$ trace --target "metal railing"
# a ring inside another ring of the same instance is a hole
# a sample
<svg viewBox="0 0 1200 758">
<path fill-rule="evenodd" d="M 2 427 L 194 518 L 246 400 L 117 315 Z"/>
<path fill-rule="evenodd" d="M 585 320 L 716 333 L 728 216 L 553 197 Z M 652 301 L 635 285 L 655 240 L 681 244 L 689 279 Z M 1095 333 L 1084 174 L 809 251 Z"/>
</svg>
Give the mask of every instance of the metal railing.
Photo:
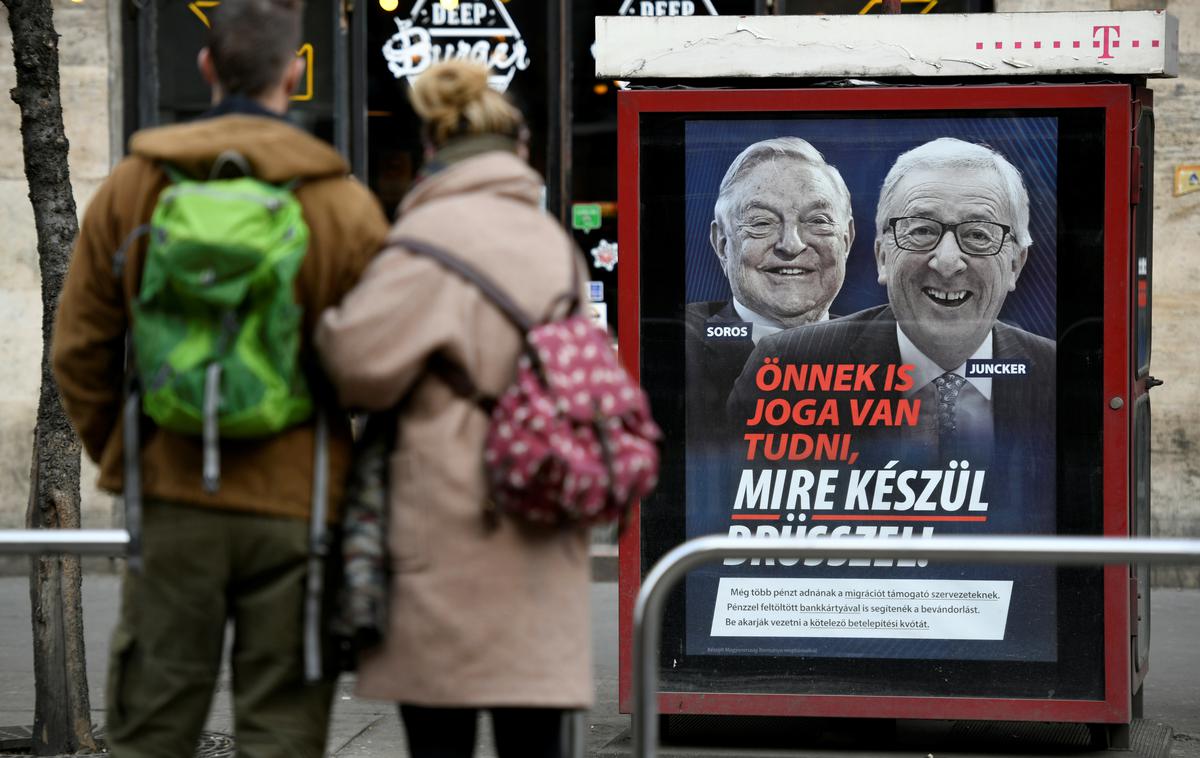
<svg viewBox="0 0 1200 758">
<path fill-rule="evenodd" d="M 130 535 L 125 529 L 21 529 L 17 530 L 0 530 L 0 555 L 63 553 L 93 556 L 121 556 L 127 552 L 130 542 Z M 563 738 L 564 755 L 568 755 L 572 758 L 584 758 L 584 739 L 587 729 L 585 711 L 566 711 L 564 715 Z"/>
<path fill-rule="evenodd" d="M 120 556 L 126 553 L 130 540 L 129 533 L 123 529 L 21 529 L 17 530 L 0 530 L 0 555 L 25 554 L 64 553 L 81 555 Z"/>
<path fill-rule="evenodd" d="M 668 552 L 644 578 L 635 604 L 633 634 L 633 758 L 654 758 L 657 752 L 657 715 L 658 665 L 663 607 L 670 589 L 690 570 L 707 563 L 730 558 L 846 558 L 947 560 L 962 563 L 1087 565 L 1149 563 L 1200 563 L 1200 540 L 1097 537 L 1016 536 L 967 537 L 940 536 L 913 540 L 870 538 L 833 540 L 826 537 L 765 538 L 738 538 L 711 536 L 689 540 Z"/>
</svg>

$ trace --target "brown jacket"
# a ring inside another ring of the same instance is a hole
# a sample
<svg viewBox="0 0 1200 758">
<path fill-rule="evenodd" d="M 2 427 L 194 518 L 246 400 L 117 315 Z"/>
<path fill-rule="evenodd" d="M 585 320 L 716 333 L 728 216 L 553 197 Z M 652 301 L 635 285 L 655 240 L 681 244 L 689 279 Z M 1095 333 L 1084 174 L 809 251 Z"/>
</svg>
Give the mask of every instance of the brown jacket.
<svg viewBox="0 0 1200 758">
<path fill-rule="evenodd" d="M 347 165 L 331 147 L 280 120 L 261 116 L 231 115 L 139 132 L 131 140 L 131 155 L 121 162 L 98 191 L 84 216 L 59 304 L 53 347 L 53 367 L 66 409 L 90 457 L 100 465 L 100 488 L 121 491 L 123 450 L 120 414 L 124 368 L 124 339 L 141 276 L 145 243 L 136 244 L 119 276 L 114 272 L 114 255 L 129 233 L 149 218 L 159 194 L 169 183 L 160 163 L 169 162 L 191 176 L 206 176 L 213 159 L 225 149 L 237 149 L 249 162 L 258 178 L 274 183 L 300 178 L 296 192 L 310 230 L 310 244 L 296 281 L 296 295 L 305 312 L 301 359 L 309 368 L 309 382 L 316 398 L 330 408 L 330 506 L 336 509 L 348 459 L 349 433 L 347 421 L 338 415 L 308 339 L 322 310 L 336 303 L 352 287 L 387 235 L 387 222 L 375 198 L 348 175 Z M 284 516 L 306 517 L 310 508 L 314 436 L 312 422 L 293 427 L 270 439 L 221 443 L 221 489 L 210 496 L 201 487 L 202 453 L 200 439 L 155 429 L 148 421 L 143 432 L 142 476 L 145 496 L 185 503 Z"/>
<path fill-rule="evenodd" d="M 513 380 L 520 341 L 518 333 L 477 289 L 430 260 L 393 246 L 379 256 L 341 306 L 323 316 L 316 341 L 342 400 L 352 406 L 384 410 L 405 396 L 391 468 L 389 544 L 393 566 L 391 620 L 384 648 L 364 661 L 357 678 L 360 695 L 426 706 L 503 706 L 584 707 L 591 702 L 589 623 L 589 565 L 586 533 L 530 527 L 506 516 L 490 531 L 483 518 L 486 488 L 481 450 L 489 418 L 473 403 L 456 396 L 441 380 L 423 372 L 427 358 L 439 351 L 465 368 L 483 391 L 498 395 Z M 536 207 L 542 180 L 523 162 L 510 153 L 492 151 L 464 160 L 421 182 L 404 200 L 395 233 L 431 241 L 467 260 L 495 280 L 527 313 L 540 314 L 569 287 L 572 243 L 555 221 Z"/>
</svg>

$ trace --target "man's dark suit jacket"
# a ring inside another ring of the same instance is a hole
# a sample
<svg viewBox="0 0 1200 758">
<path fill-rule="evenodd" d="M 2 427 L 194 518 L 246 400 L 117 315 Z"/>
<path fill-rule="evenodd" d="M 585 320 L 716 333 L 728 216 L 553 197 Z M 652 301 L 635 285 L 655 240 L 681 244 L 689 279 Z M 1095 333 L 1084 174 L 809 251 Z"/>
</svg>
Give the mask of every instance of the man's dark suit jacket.
<svg viewBox="0 0 1200 758">
<path fill-rule="evenodd" d="M 732 389 L 755 346 L 749 334 L 745 339 L 710 339 L 706 337 L 706 327 L 739 324 L 746 324 L 736 311 L 732 300 L 724 301 L 695 302 L 687 304 L 685 313 L 687 402 L 690 425 L 702 437 L 711 438 L 724 437 L 727 402 Z"/>
<path fill-rule="evenodd" d="M 702 436 L 713 436 L 721 434 L 728 396 L 746 361 L 755 348 L 749 333 L 745 339 L 706 339 L 706 327 L 710 325 L 720 326 L 744 323 L 730 301 L 688 303 L 685 314 L 687 403 L 689 428 Z"/>
</svg>

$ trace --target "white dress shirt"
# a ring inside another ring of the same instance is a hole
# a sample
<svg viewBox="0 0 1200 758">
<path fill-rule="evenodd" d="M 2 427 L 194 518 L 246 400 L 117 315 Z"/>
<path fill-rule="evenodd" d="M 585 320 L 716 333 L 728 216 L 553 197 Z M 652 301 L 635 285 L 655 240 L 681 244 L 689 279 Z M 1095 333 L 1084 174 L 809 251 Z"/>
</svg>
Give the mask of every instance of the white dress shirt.
<svg viewBox="0 0 1200 758">
<path fill-rule="evenodd" d="M 992 378 L 966 377 L 965 362 L 949 372 L 963 377 L 965 381 L 956 404 L 955 419 L 959 431 L 965 438 L 990 449 L 993 438 L 992 391 Z M 919 425 L 920 436 L 932 434 L 936 440 L 938 394 L 934 379 L 948 372 L 919 350 L 896 324 L 896 334 L 902 364 L 913 365 L 913 388 L 906 393 L 906 397 L 919 397 L 922 402 Z M 991 360 L 993 356 L 993 336 L 990 330 L 985 339 L 968 360 Z"/>
<path fill-rule="evenodd" d="M 763 338 L 779 332 L 785 328 L 774 321 L 750 309 L 736 299 L 732 298 L 734 309 L 740 319 L 751 324 L 751 338 L 755 346 Z M 827 309 L 825 315 L 817 321 L 827 321 L 829 317 Z"/>
</svg>

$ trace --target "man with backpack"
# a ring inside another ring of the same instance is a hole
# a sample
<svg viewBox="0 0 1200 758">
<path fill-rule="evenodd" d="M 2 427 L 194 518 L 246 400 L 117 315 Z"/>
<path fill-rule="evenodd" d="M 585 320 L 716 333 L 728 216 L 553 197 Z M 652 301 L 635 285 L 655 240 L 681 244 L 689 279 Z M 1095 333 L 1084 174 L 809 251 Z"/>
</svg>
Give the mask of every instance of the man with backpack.
<svg viewBox="0 0 1200 758">
<path fill-rule="evenodd" d="M 87 208 L 61 297 L 54 335 L 53 364 L 65 406 L 89 456 L 99 464 L 101 488 L 125 494 L 133 544 L 111 654 L 107 699 L 107 738 L 118 758 L 192 755 L 204 724 L 219 672 L 227 620 L 232 622 L 232 694 L 238 754 L 245 758 L 320 756 L 325 744 L 333 682 L 313 666 L 314 637 L 301 620 L 314 617 L 314 528 L 308 520 L 327 503 L 333 521 L 349 456 L 350 430 L 321 374 L 310 340 L 320 312 L 342 300 L 381 245 L 388 225 L 374 197 L 350 177 L 343 159 L 327 145 L 288 124 L 283 116 L 304 63 L 298 58 L 302 11 L 299 0 L 222 0 L 198 64 L 212 89 L 214 108 L 197 122 L 142 131 Z"/>
</svg>

